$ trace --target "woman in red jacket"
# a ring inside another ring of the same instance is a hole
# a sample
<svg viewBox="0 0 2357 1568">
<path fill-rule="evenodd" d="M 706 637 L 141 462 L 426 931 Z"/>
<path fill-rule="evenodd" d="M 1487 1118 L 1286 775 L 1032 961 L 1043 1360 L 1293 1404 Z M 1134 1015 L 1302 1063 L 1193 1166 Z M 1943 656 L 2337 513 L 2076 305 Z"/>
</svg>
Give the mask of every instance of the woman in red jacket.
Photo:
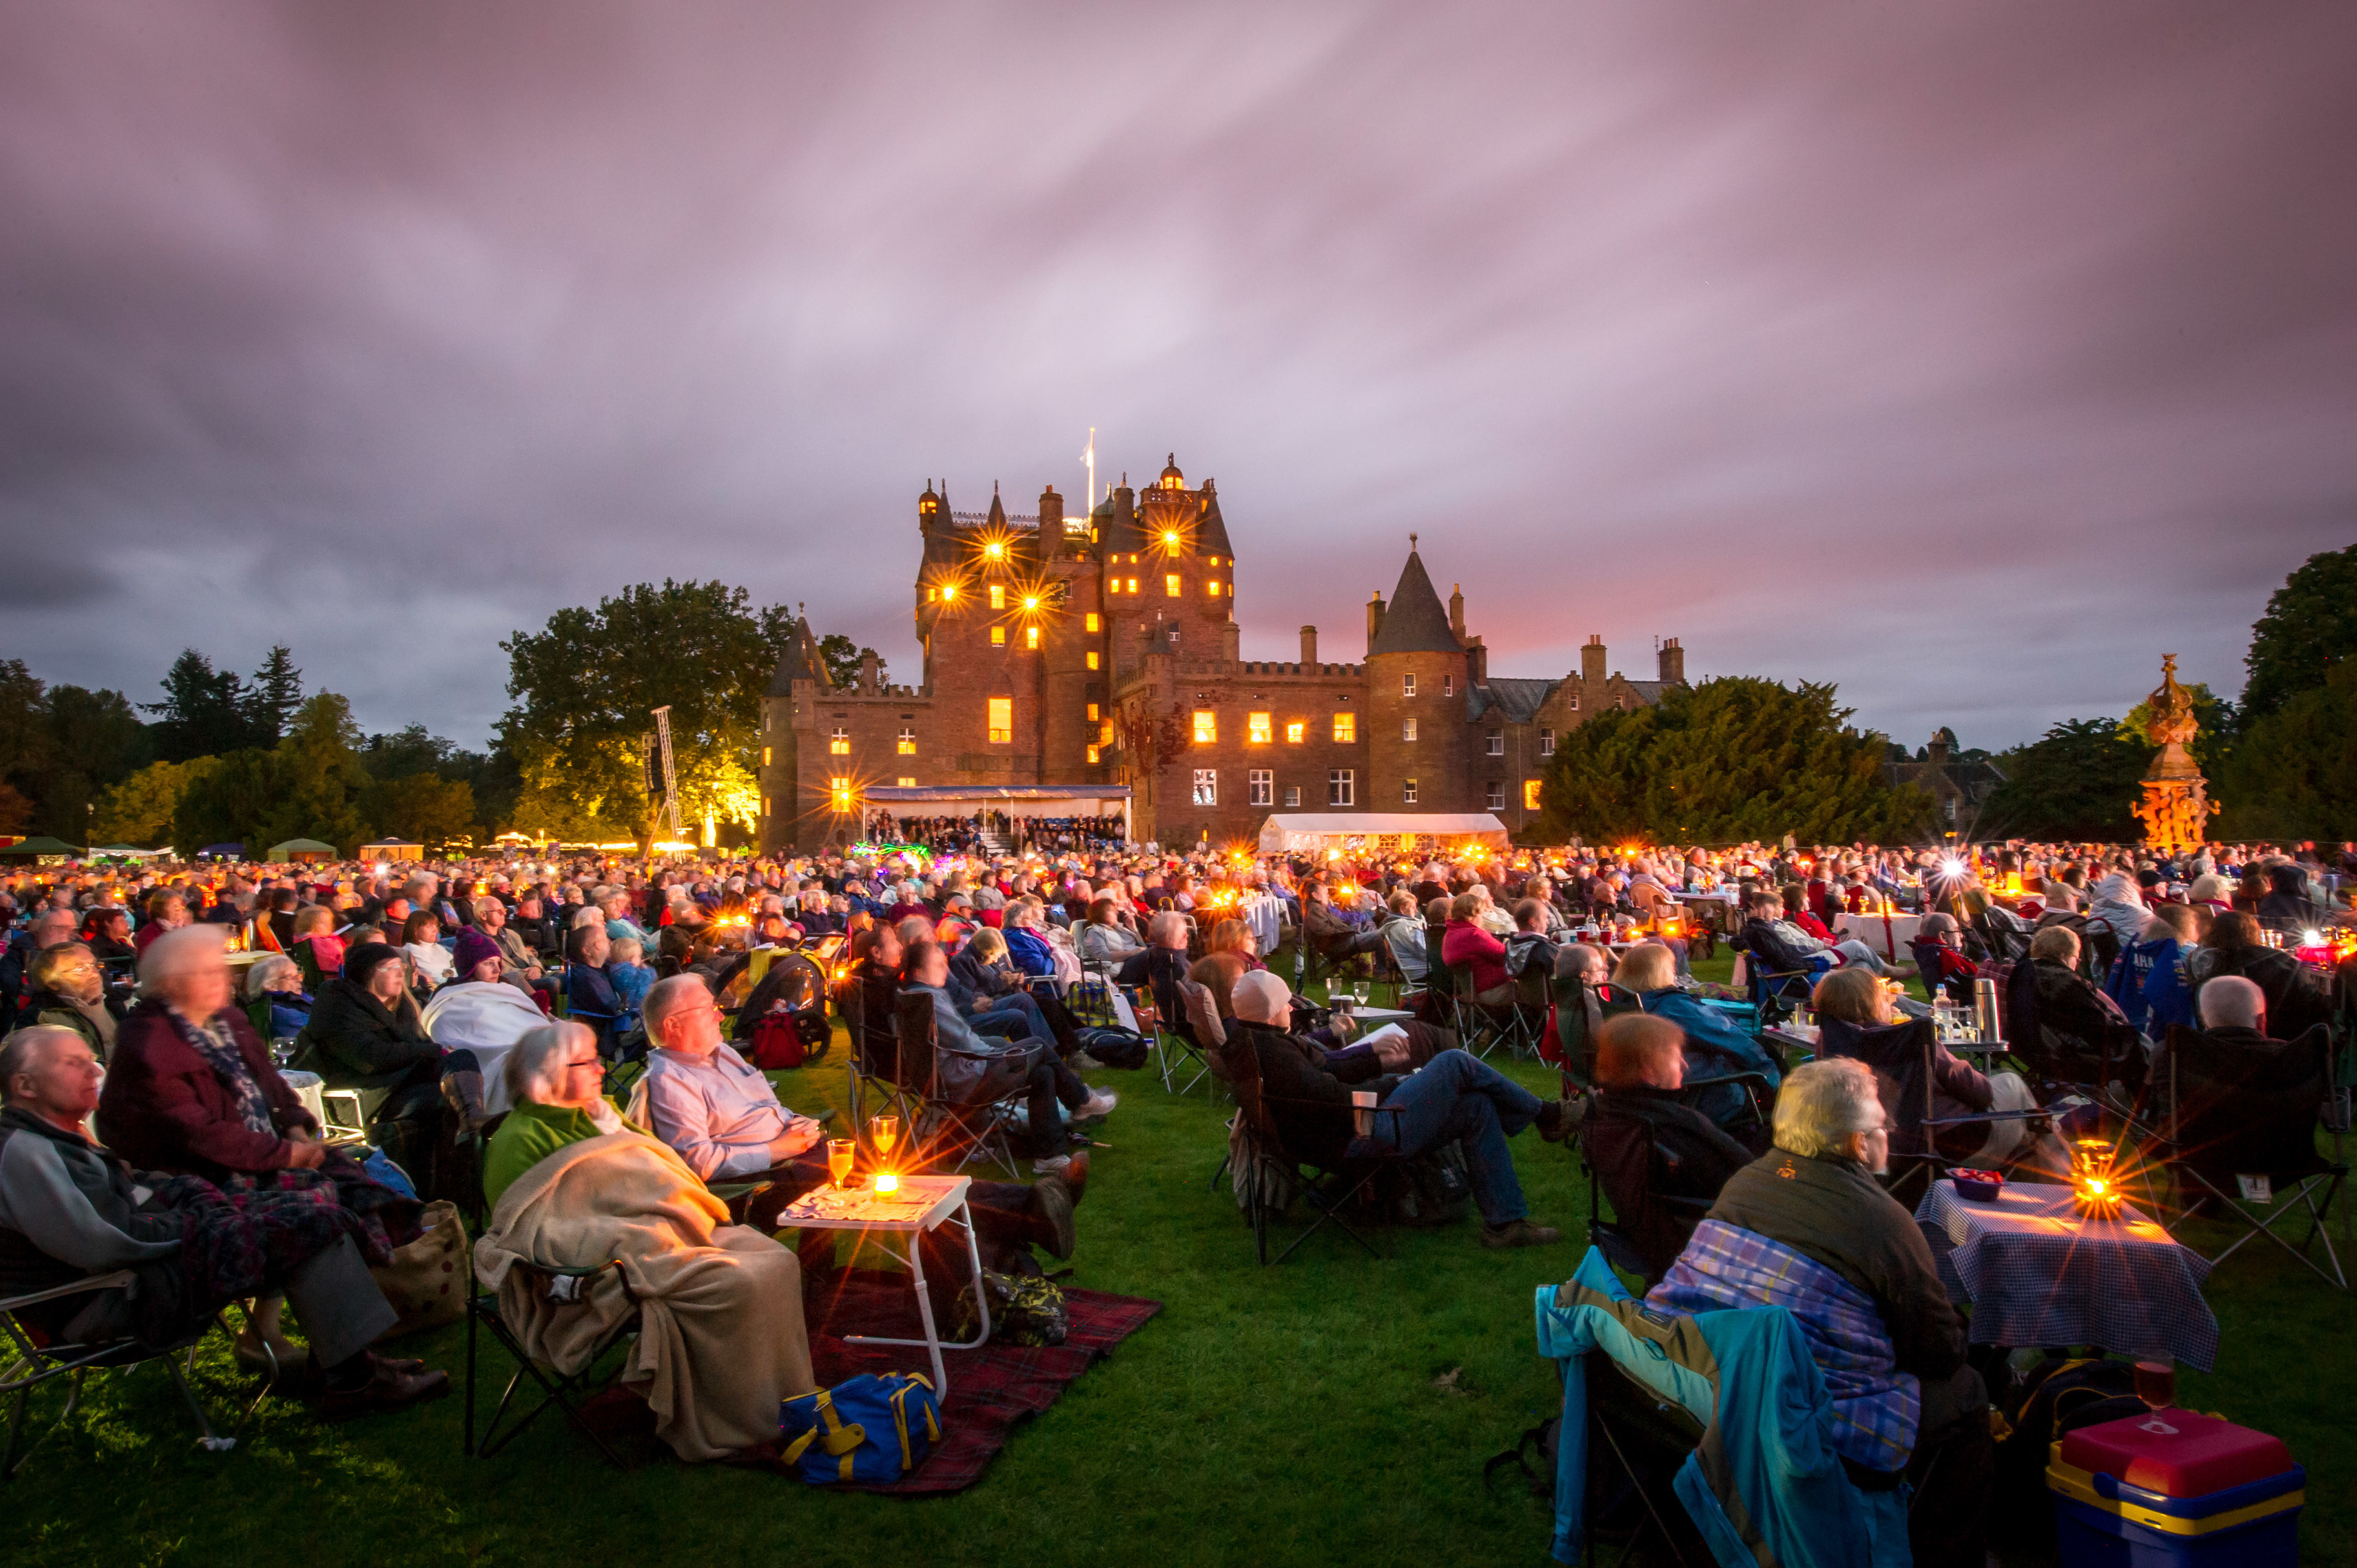
<svg viewBox="0 0 2357 1568">
<path fill-rule="evenodd" d="M 1482 902 L 1477 894 L 1469 892 L 1458 895 L 1451 904 L 1443 937 L 1442 960 L 1450 968 L 1464 964 L 1471 968 L 1477 1001 L 1489 1006 L 1512 1004 L 1516 993 L 1513 981 L 1504 967 L 1505 949 L 1501 940 L 1473 922 Z"/>
<path fill-rule="evenodd" d="M 319 1124 L 278 1071 L 244 1012 L 233 1005 L 223 927 L 201 923 L 165 932 L 152 942 L 140 961 L 141 997 L 119 1026 L 95 1119 L 101 1141 L 136 1169 L 196 1176 L 224 1190 L 233 1203 L 272 1172 L 315 1172 L 333 1185 L 337 1205 L 353 1212 L 361 1253 L 377 1265 L 418 1234 L 419 1204 L 370 1179 L 356 1161 L 321 1143 Z M 249 1331 L 268 1339 L 282 1366 L 301 1365 L 301 1357 L 280 1334 L 278 1300 L 260 1302 Z M 241 1360 L 259 1361 L 259 1345 L 241 1344 Z"/>
</svg>

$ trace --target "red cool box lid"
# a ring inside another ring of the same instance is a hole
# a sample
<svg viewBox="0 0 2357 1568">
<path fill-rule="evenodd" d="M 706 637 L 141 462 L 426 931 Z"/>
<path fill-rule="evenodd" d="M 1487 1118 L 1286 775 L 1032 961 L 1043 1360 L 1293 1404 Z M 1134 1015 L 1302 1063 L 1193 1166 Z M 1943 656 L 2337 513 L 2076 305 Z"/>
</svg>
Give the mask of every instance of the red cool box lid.
<svg viewBox="0 0 2357 1568">
<path fill-rule="evenodd" d="M 2279 1475 L 2294 1467 L 2294 1459 L 2277 1438 L 2190 1411 L 2171 1408 L 2076 1430 L 2062 1437 L 2061 1463 L 2084 1471 L 2105 1473 L 2128 1485 L 2172 1498 L 2195 1498 Z"/>
</svg>

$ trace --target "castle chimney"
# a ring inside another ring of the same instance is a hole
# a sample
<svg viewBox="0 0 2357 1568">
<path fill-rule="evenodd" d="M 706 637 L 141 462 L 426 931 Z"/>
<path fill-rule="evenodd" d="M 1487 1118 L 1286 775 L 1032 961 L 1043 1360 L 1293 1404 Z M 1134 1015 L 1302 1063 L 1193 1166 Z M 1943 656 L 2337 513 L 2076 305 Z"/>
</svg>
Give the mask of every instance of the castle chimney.
<svg viewBox="0 0 2357 1568">
<path fill-rule="evenodd" d="M 1599 634 L 1592 634 L 1581 651 L 1581 678 L 1584 683 L 1592 687 L 1603 684 L 1608 679 L 1608 654 Z"/>
<path fill-rule="evenodd" d="M 1063 499 L 1051 485 L 1043 490 L 1038 503 L 1042 553 L 1051 552 L 1063 536 Z"/>
<path fill-rule="evenodd" d="M 1223 624 L 1221 628 L 1222 660 L 1232 664 L 1240 660 L 1240 626 L 1232 619 Z"/>
<path fill-rule="evenodd" d="M 859 691 L 872 693 L 877 690 L 878 679 L 878 657 L 873 650 L 863 653 L 860 661 L 858 682 Z"/>
<path fill-rule="evenodd" d="M 1488 685 L 1486 648 L 1483 639 L 1478 637 L 1468 639 L 1467 645 L 1469 682 L 1473 686 L 1484 686 Z"/>
<path fill-rule="evenodd" d="M 1683 650 L 1678 639 L 1673 638 L 1665 640 L 1658 650 L 1659 678 L 1663 683 L 1683 684 L 1685 679 L 1684 671 Z"/>
<path fill-rule="evenodd" d="M 1300 660 L 1305 672 L 1314 671 L 1318 663 L 1317 629 L 1315 626 L 1303 626 L 1300 629 Z"/>
<path fill-rule="evenodd" d="M 1367 607 L 1367 632 L 1370 652 L 1380 632 L 1384 618 L 1385 606 L 1378 589 L 1372 596 Z"/>
<path fill-rule="evenodd" d="M 1950 751 L 1950 734 L 1943 726 L 1936 731 L 1925 748 L 1928 766 L 1934 770 L 1943 768 Z"/>
<path fill-rule="evenodd" d="M 1453 584 L 1449 605 L 1449 623 L 1452 633 L 1461 644 L 1465 639 L 1464 599 L 1459 584 Z"/>
</svg>

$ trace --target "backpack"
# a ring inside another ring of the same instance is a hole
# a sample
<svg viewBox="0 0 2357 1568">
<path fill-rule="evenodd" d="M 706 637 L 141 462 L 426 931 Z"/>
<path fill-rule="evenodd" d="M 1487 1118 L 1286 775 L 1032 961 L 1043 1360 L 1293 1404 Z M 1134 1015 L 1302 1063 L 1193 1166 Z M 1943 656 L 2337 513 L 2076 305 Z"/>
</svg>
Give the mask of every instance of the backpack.
<svg viewBox="0 0 2357 1568">
<path fill-rule="evenodd" d="M 919 1373 L 860 1374 L 829 1390 L 818 1390 L 781 1403 L 781 1463 L 814 1486 L 891 1484 L 921 1464 L 942 1434 L 938 1403 L 929 1380 Z"/>
<path fill-rule="evenodd" d="M 1028 1347 L 1049 1347 L 1064 1345 L 1070 1331 L 1070 1312 L 1060 1285 L 1044 1275 L 1018 1273 L 1003 1273 L 985 1269 L 980 1278 L 990 1309 L 992 1343 Z M 953 1334 L 958 1339 L 972 1339 L 979 1327 L 973 1284 L 961 1291 L 953 1316 Z"/>
<path fill-rule="evenodd" d="M 1106 1068 L 1129 1070 L 1141 1069 L 1146 1064 L 1152 1043 L 1144 1034 L 1119 1027 L 1081 1027 L 1075 1032 L 1081 1047 Z"/>
<path fill-rule="evenodd" d="M 800 1068 L 805 1062 L 806 1054 L 802 1034 L 792 1013 L 779 1011 L 757 1020 L 748 1039 L 744 1054 L 751 1065 L 765 1071 Z"/>
</svg>

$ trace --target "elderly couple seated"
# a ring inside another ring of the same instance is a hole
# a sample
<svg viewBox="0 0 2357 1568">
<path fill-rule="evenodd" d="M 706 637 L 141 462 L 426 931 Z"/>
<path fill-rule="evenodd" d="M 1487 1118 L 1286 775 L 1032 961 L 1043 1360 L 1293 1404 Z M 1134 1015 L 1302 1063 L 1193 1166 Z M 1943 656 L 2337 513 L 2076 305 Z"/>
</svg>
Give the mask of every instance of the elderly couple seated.
<svg viewBox="0 0 2357 1568">
<path fill-rule="evenodd" d="M 221 927 L 189 926 L 157 936 L 139 961 L 140 999 L 124 1016 L 103 1074 L 81 1034 L 54 1026 L 17 1030 L 0 1048 L 0 1297 L 28 1294 L 127 1268 L 136 1286 L 59 1296 L 17 1315 L 42 1337 L 90 1344 L 126 1338 L 157 1349 L 185 1343 L 231 1300 L 252 1303 L 236 1350 L 241 1366 L 275 1373 L 328 1419 L 404 1407 L 448 1391 L 447 1375 L 414 1360 L 378 1357 L 368 1348 L 398 1320 L 368 1270 L 419 1234 L 420 1204 L 370 1178 L 350 1155 L 320 1141 L 320 1126 L 276 1069 L 244 1011 L 235 1005 Z M 308 1354 L 285 1337 L 282 1300 L 294 1302 Z"/>
<path fill-rule="evenodd" d="M 1557 1230 L 1532 1221 L 1508 1145 L 1508 1139 L 1534 1124 L 1546 1142 L 1561 1141 L 1574 1125 L 1564 1101 L 1544 1101 L 1454 1044 L 1446 1031 L 1433 1031 L 1447 1046 L 1406 1075 L 1386 1071 L 1380 1054 L 1372 1048 L 1294 1032 L 1293 995 L 1284 981 L 1267 971 L 1251 971 L 1234 980 L 1230 996 L 1234 1026 L 1227 1047 L 1251 1050 L 1265 1103 L 1288 1148 L 1326 1169 L 1357 1158 L 1421 1155 L 1454 1139 L 1464 1147 L 1476 1205 L 1482 1216 L 1481 1244 L 1489 1249 L 1541 1246 L 1559 1240 Z M 1365 1134 L 1354 1131 L 1353 1089 L 1373 1092 L 1379 1105 L 1399 1112 L 1375 1114 Z"/>
<path fill-rule="evenodd" d="M 722 1039 L 719 1010 L 704 979 L 689 973 L 658 981 L 642 1006 L 651 1048 L 642 1085 L 644 1122 L 627 1122 L 601 1094 L 604 1068 L 592 1030 L 566 1021 L 528 1032 L 502 1064 L 512 1108 L 490 1138 L 483 1182 L 494 1212 L 475 1251 L 478 1277 L 499 1293 L 501 1315 L 529 1351 L 564 1370 L 576 1370 L 629 1313 L 639 1313 L 640 1337 L 622 1376 L 649 1401 L 660 1434 L 683 1460 L 716 1459 L 776 1437 L 780 1403 L 813 1387 L 798 1256 L 770 1236 L 781 1209 L 829 1178 L 818 1123 L 784 1107 L 768 1079 Z M 1082 1155 L 1030 1187 L 975 1181 L 968 1199 L 986 1267 L 1028 1242 L 1066 1258 L 1073 1248 L 1073 1208 L 1084 1192 L 1088 1164 Z M 533 1273 L 550 1268 L 593 1268 L 618 1260 L 622 1268 L 596 1277 L 584 1312 L 560 1311 L 533 1292 Z M 945 1251 L 930 1273 L 954 1282 L 963 1272 Z M 729 1199 L 713 1188 L 742 1186 Z"/>
</svg>

